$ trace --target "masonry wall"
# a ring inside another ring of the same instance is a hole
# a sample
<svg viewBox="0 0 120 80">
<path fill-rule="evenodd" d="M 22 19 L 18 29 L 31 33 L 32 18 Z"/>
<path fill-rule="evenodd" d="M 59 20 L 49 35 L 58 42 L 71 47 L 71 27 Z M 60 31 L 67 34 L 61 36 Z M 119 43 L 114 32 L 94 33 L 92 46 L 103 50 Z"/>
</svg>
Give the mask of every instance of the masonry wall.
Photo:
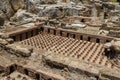
<svg viewBox="0 0 120 80">
<path fill-rule="evenodd" d="M 37 28 L 35 29 L 34 29 L 26 31 L 21 32 L 16 34 L 16 32 L 14 35 L 10 35 L 10 37 L 14 39 L 14 41 L 21 41 L 27 39 L 36 35 L 39 33 L 39 29 Z"/>
<path fill-rule="evenodd" d="M 21 32 L 15 33 L 12 35 L 9 36 L 15 40 L 13 41 L 21 41 L 25 39 L 27 39 L 40 33 L 41 32 L 49 34 L 52 34 L 57 36 L 61 36 L 65 37 L 72 38 L 80 40 L 84 40 L 98 43 L 104 43 L 109 42 L 114 39 L 111 37 L 104 36 L 94 35 L 82 33 L 68 30 L 63 29 L 59 29 L 47 27 L 44 27 L 40 28 L 35 28 L 28 30 L 23 31 Z"/>
<path fill-rule="evenodd" d="M 84 40 L 93 42 L 100 43 L 110 42 L 110 41 L 114 39 L 111 37 L 109 37 L 105 36 L 107 37 L 104 36 L 94 35 L 82 33 L 76 32 L 71 31 L 62 29 L 58 29 L 45 27 L 43 32 L 46 33 L 55 35 L 60 36 L 71 38 L 74 38 L 80 40 Z"/>
</svg>

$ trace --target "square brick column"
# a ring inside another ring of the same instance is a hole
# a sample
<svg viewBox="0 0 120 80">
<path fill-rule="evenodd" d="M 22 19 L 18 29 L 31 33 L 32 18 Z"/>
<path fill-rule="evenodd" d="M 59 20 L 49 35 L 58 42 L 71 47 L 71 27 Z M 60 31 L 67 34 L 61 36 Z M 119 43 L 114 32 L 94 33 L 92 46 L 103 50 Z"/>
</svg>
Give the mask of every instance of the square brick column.
<svg viewBox="0 0 120 80">
<path fill-rule="evenodd" d="M 67 32 L 62 32 L 62 36 L 64 37 L 67 37 Z"/>
</svg>

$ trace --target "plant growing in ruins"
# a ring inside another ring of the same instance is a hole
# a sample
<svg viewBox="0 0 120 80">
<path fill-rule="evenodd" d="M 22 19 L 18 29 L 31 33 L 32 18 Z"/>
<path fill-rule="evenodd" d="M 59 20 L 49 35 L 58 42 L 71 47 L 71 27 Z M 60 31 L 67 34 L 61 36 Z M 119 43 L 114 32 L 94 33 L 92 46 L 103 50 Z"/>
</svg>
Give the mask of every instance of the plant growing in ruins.
<svg viewBox="0 0 120 80">
<path fill-rule="evenodd" d="M 112 2 L 119 2 L 120 4 L 120 0 L 112 0 Z"/>
</svg>

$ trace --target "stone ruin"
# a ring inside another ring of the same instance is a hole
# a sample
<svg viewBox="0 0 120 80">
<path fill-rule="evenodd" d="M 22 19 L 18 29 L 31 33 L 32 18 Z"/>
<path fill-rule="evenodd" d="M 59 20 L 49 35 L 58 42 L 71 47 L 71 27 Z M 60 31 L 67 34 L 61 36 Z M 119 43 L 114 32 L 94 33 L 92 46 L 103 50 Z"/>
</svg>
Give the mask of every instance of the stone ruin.
<svg viewBox="0 0 120 80">
<path fill-rule="evenodd" d="M 24 80 L 120 80 L 120 54 L 119 27 L 120 23 L 119 19 L 120 13 L 120 7 L 119 2 L 111 2 L 111 0 L 1 0 L 0 3 L 0 61 L 0 80 L 19 80 L 17 79 Z"/>
<path fill-rule="evenodd" d="M 30 48 L 24 47 L 18 44 L 10 44 L 14 42 L 14 40 L 10 38 L 6 37 L 3 37 L 6 35 L 1 35 L 0 41 L 0 45 L 1 49 L 5 50 L 9 53 L 13 54 L 17 56 L 27 57 L 31 56 L 31 54 L 33 50 L 34 49 Z"/>
<path fill-rule="evenodd" d="M 115 64 L 119 66 L 117 67 L 120 67 L 120 50 L 119 41 L 111 41 L 110 43 L 106 43 L 105 46 L 106 47 L 105 52 L 106 52 L 105 55 L 114 61 Z M 114 53 L 114 54 L 113 55 L 113 53 Z"/>
</svg>

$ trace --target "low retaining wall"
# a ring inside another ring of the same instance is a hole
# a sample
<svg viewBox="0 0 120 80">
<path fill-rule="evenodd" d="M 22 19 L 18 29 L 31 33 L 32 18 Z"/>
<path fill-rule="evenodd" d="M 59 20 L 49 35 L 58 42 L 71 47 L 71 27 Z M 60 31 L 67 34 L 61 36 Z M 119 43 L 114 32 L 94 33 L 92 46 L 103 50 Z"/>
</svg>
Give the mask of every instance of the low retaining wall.
<svg viewBox="0 0 120 80">
<path fill-rule="evenodd" d="M 34 26 L 36 27 L 27 28 L 15 31 L 12 32 L 7 34 L 8 36 L 14 39 L 14 41 L 21 41 L 25 39 L 27 39 L 38 34 L 42 31 L 45 33 L 49 34 L 53 34 L 54 35 L 66 37 L 73 38 L 77 39 L 82 40 L 90 41 L 98 43 L 104 43 L 109 42 L 115 38 L 106 36 L 95 35 L 82 33 L 69 30 L 62 29 L 58 29 L 50 27 L 46 27 Z"/>
<path fill-rule="evenodd" d="M 4 67 L 3 70 L 5 74 L 6 77 L 8 75 L 15 71 L 17 71 L 30 77 L 36 80 L 42 80 L 40 79 L 45 80 L 64 80 L 66 79 L 61 76 L 54 74 L 46 72 L 41 70 L 36 70 L 38 71 L 25 67 L 24 67 L 20 65 L 12 64 L 14 65 L 7 66 L 9 67 Z"/>
<path fill-rule="evenodd" d="M 45 23 L 41 22 L 42 23 L 38 23 L 40 24 L 29 28 L 25 28 L 18 30 L 7 33 L 5 34 L 7 35 L 11 38 L 15 40 L 13 41 L 21 41 L 25 39 L 29 38 L 38 34 L 40 31 L 39 31 L 41 26 Z"/>
<path fill-rule="evenodd" d="M 36 71 L 32 69 L 21 66 L 18 65 L 17 67 L 17 71 L 21 73 L 31 77 L 37 80 L 42 80 L 40 79 L 47 80 L 66 80 L 64 78 L 55 74 L 50 73 L 42 71 L 43 70 L 38 70 Z"/>
<path fill-rule="evenodd" d="M 68 30 L 62 29 L 57 29 L 49 27 L 44 27 L 44 33 L 53 34 L 54 35 L 66 37 L 73 38 L 81 40 L 84 40 L 98 43 L 104 43 L 109 42 L 115 38 L 104 36 L 95 35 L 82 33 Z"/>
</svg>

